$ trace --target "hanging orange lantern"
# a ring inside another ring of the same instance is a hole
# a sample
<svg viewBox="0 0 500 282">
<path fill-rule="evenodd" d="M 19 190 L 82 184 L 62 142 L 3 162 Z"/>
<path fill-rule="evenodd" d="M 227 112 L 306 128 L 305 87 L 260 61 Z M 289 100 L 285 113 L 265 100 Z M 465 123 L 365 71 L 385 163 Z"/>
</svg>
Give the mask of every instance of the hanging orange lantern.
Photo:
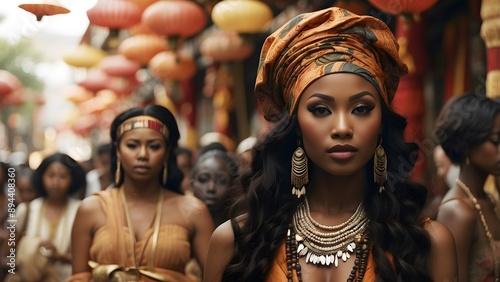
<svg viewBox="0 0 500 282">
<path fill-rule="evenodd" d="M 265 3 L 254 0 L 224 0 L 217 3 L 214 7 L 212 11 L 211 17 L 214 23 L 220 28 L 226 31 L 232 31 L 240 33 L 257 33 L 266 28 L 273 18 L 272 10 Z"/>
<path fill-rule="evenodd" d="M 50 16 L 60 14 L 66 14 L 71 11 L 60 5 L 57 1 L 53 0 L 44 0 L 33 3 L 29 3 L 21 4 L 18 7 L 31 13 L 36 16 L 37 21 L 41 21 L 44 16 Z"/>
<path fill-rule="evenodd" d="M 142 11 L 138 5 L 130 1 L 124 0 L 99 0 L 95 6 L 87 11 L 87 15 L 91 24 L 112 29 L 121 29 L 128 28 L 140 22 L 141 20 Z"/>
<path fill-rule="evenodd" d="M 197 4 L 191 1 L 183 0 L 171 0 L 167 1 L 159 1 L 150 5 L 143 13 L 142 18 L 142 22 L 150 29 L 158 35 L 165 36 L 170 40 L 170 49 L 177 50 L 180 44 L 179 39 L 186 38 L 192 36 L 201 31 L 206 26 L 206 15 L 204 10 Z"/>
<path fill-rule="evenodd" d="M 3 98 L 21 88 L 23 86 L 22 85 L 18 78 L 11 73 L 5 70 L 0 70 L 0 98 Z"/>
<path fill-rule="evenodd" d="M 80 44 L 75 48 L 67 52 L 63 56 L 63 60 L 69 65 L 74 67 L 83 68 L 90 68 L 98 65 L 101 60 L 106 56 L 106 53 L 101 50 L 91 46 L 87 44 Z"/>
<path fill-rule="evenodd" d="M 242 60 L 248 57 L 252 53 L 254 48 L 249 42 L 245 41 L 235 32 L 226 32 L 222 31 L 209 36 L 203 41 L 200 47 L 200 51 L 203 56 L 210 58 L 215 61 L 225 61 Z"/>
<path fill-rule="evenodd" d="M 122 41 L 118 47 L 118 53 L 121 54 L 128 59 L 136 62 L 142 65 L 147 65 L 150 60 L 157 54 L 163 51 L 167 51 L 168 47 L 166 41 L 162 38 L 156 35 L 139 34 L 128 38 Z"/>
<path fill-rule="evenodd" d="M 129 28 L 129 31 L 132 36 L 142 34 L 155 35 L 159 36 L 155 33 L 148 27 L 141 22 Z"/>
<path fill-rule="evenodd" d="M 99 68 L 104 71 L 107 75 L 111 76 L 122 77 L 128 77 L 134 75 L 140 68 L 140 64 L 134 61 L 128 59 L 122 55 L 113 55 L 104 58 L 100 63 Z"/>
<path fill-rule="evenodd" d="M 384 12 L 394 15 L 401 15 L 406 16 L 410 15 L 414 17 L 414 16 L 419 14 L 423 12 L 428 9 L 435 4 L 439 0 L 422 0 L 418 1 L 410 0 L 368 0 L 372 5 Z"/>
<path fill-rule="evenodd" d="M 94 97 L 93 93 L 81 86 L 77 85 L 72 85 L 68 87 L 63 91 L 65 99 L 76 104 L 79 104 L 88 100 Z"/>
<path fill-rule="evenodd" d="M 191 58 L 183 54 L 177 54 L 172 51 L 165 51 L 159 53 L 154 57 L 153 57 L 149 63 L 149 67 L 153 75 L 157 77 L 165 80 L 178 81 L 182 81 L 186 80 L 190 78 L 196 73 L 197 67 L 195 61 Z"/>
</svg>

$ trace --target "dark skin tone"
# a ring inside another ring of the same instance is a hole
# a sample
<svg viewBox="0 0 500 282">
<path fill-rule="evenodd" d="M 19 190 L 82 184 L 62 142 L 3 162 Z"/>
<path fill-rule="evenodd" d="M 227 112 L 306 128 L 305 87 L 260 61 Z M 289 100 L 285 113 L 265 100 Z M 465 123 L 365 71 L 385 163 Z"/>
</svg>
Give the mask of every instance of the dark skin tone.
<svg viewBox="0 0 500 282">
<path fill-rule="evenodd" d="M 460 165 L 460 173 L 459 178 L 466 185 L 477 200 L 480 206 L 491 233 L 494 240 L 500 240 L 500 219 L 496 216 L 493 203 L 490 200 L 483 189 L 486 179 L 489 175 L 500 176 L 500 113 L 495 118 L 492 133 L 489 140 L 471 149 L 468 155 L 469 162 L 465 161 Z M 442 203 L 439 209 L 437 220 L 446 225 L 454 235 L 456 244 L 458 258 L 459 272 L 459 282 L 463 282 L 467 281 L 469 273 L 468 261 L 472 250 L 473 244 L 479 240 L 487 240 L 484 228 L 472 201 L 467 195 L 459 186 L 455 185 L 447 193 L 443 198 Z"/>
<path fill-rule="evenodd" d="M 381 127 L 381 114 L 380 97 L 373 85 L 359 76 L 346 73 L 336 73 L 319 78 L 305 90 L 299 102 L 297 113 L 305 150 L 314 167 L 315 174 L 311 175 L 308 187 L 315 187 L 308 190 L 307 195 L 313 219 L 324 225 L 336 225 L 346 222 L 362 201 L 367 180 L 364 168 L 373 155 Z M 456 262 L 451 258 L 455 257 L 452 234 L 439 223 L 431 222 L 427 227 L 432 243 L 431 253 L 429 259 L 429 271 L 434 281 L 452 281 L 456 276 Z M 226 222 L 215 231 L 211 241 L 204 281 L 220 281 L 223 272 L 232 256 L 234 237 L 230 222 Z M 303 281 L 346 281 L 354 265 L 355 256 L 351 256 L 346 262 L 340 263 L 338 267 L 321 267 L 305 263 L 305 257 L 300 257 Z M 348 144 L 358 149 L 355 154 L 329 154 L 328 149 L 337 144 Z M 334 87 L 342 84 L 344 87 Z M 240 222 L 245 220 L 241 217 Z"/>
<path fill-rule="evenodd" d="M 184 196 L 163 188 L 158 181 L 158 175 L 162 171 L 167 155 L 170 151 L 162 134 L 152 129 L 146 128 L 141 128 L 126 132 L 117 146 L 117 157 L 121 162 L 124 173 L 123 185 L 118 189 L 123 189 L 126 197 L 126 202 L 131 218 L 134 235 L 137 241 L 143 240 L 147 230 L 151 228 L 156 211 L 159 195 L 162 188 L 164 198 L 161 225 L 173 224 L 181 226 L 189 230 L 190 240 L 192 248 L 192 255 L 198 262 L 203 270 L 209 241 L 214 228 L 210 215 L 205 205 L 197 199 L 191 196 Z M 73 274 L 92 271 L 87 263 L 90 258 L 89 251 L 96 231 L 106 224 L 106 218 L 98 198 L 91 195 L 84 200 L 77 214 L 72 235 L 72 245 L 74 256 L 73 265 Z M 193 212 L 187 220 L 181 216 L 172 216 L 187 207 Z M 125 217 L 122 222 L 126 222 Z"/>
</svg>

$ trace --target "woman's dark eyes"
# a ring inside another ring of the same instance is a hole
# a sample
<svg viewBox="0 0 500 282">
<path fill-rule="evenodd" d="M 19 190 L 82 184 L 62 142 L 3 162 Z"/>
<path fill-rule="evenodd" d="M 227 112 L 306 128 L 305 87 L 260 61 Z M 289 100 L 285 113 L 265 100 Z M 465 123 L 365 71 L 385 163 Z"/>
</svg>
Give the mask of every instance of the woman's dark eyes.
<svg viewBox="0 0 500 282">
<path fill-rule="evenodd" d="M 500 140 L 490 139 L 489 140 L 490 142 L 496 146 L 500 145 Z"/>
<path fill-rule="evenodd" d="M 353 113 L 358 114 L 365 114 L 371 112 L 374 108 L 376 106 L 368 105 L 359 105 L 353 109 Z"/>
<path fill-rule="evenodd" d="M 309 108 L 309 111 L 315 115 L 320 116 L 322 116 L 331 113 L 329 109 L 325 106 L 323 105 L 319 105 L 317 106 L 313 106 Z"/>
</svg>

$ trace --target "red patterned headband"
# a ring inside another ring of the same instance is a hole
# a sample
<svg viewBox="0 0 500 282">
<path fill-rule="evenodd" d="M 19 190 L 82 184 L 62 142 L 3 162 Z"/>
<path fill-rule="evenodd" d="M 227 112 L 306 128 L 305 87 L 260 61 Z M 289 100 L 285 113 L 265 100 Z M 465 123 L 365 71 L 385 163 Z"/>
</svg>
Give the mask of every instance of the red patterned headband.
<svg viewBox="0 0 500 282">
<path fill-rule="evenodd" d="M 117 138 L 119 138 L 126 132 L 134 129 L 143 128 L 148 128 L 153 129 L 159 132 L 167 139 L 169 138 L 169 132 L 167 126 L 159 120 L 151 116 L 141 115 L 142 116 L 137 116 L 126 120 L 118 127 L 117 132 Z"/>
</svg>

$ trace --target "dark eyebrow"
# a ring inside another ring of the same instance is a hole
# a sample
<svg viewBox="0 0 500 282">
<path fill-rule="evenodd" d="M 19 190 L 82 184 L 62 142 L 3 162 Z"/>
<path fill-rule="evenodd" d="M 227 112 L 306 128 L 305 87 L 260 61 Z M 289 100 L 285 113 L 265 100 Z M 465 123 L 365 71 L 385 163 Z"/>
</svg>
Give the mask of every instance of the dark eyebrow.
<svg viewBox="0 0 500 282">
<path fill-rule="evenodd" d="M 353 95 L 350 98 L 349 96 L 349 101 L 351 101 L 359 99 L 364 96 L 368 95 L 374 97 L 372 98 L 376 99 L 374 95 L 368 91 L 365 91 L 361 92 L 357 94 Z"/>
<path fill-rule="evenodd" d="M 374 97 L 372 98 L 376 99 L 374 95 L 368 91 L 364 91 L 353 95 L 349 97 L 349 101 L 357 100 L 364 96 L 368 95 Z M 315 93 L 311 95 L 311 99 L 313 97 L 315 97 L 329 101 L 334 102 L 335 100 L 335 98 L 333 96 L 327 95 L 320 93 Z"/>
</svg>

